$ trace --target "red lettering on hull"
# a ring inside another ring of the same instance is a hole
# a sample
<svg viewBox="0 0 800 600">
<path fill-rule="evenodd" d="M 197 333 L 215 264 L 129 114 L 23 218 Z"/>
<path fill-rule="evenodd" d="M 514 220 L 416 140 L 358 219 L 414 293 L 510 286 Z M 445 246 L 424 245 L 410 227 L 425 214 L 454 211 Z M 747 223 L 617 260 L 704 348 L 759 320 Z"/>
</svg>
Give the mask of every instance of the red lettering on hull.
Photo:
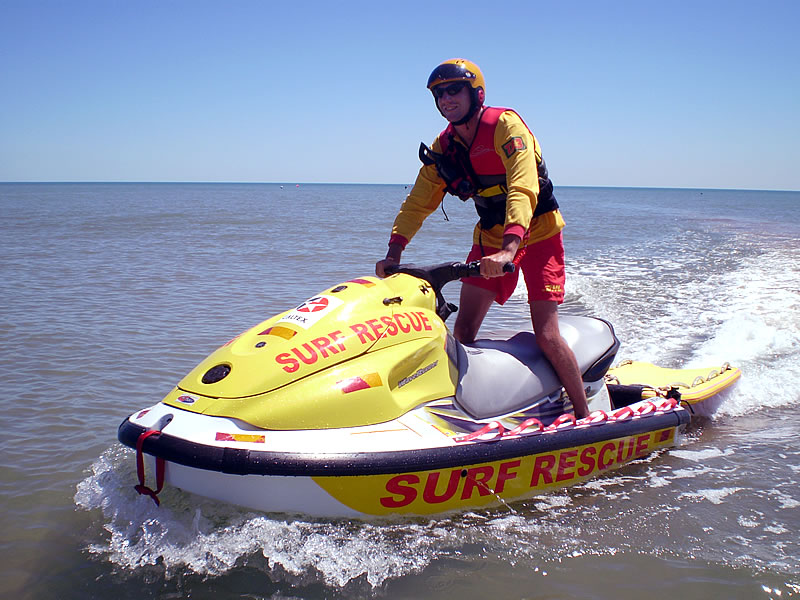
<svg viewBox="0 0 800 600">
<path fill-rule="evenodd" d="M 553 480 L 551 472 L 556 462 L 556 455 L 548 454 L 546 455 L 538 455 L 535 460 L 530 487 L 538 487 L 540 478 L 546 484 L 552 484 Z"/>
<path fill-rule="evenodd" d="M 458 488 L 460 476 L 460 470 L 452 470 L 446 488 L 443 493 L 437 495 L 436 490 L 440 473 L 438 472 L 429 473 L 427 477 L 423 493 L 423 499 L 426 503 L 433 504 L 441 503 L 446 501 L 453 497 Z"/>
<path fill-rule="evenodd" d="M 580 456 L 580 461 L 581 465 L 577 470 L 578 475 L 582 477 L 589 475 L 595 469 L 596 465 L 595 454 L 596 456 L 597 450 L 595 446 L 588 446 L 581 451 Z"/>
<path fill-rule="evenodd" d="M 575 462 L 578 454 L 577 450 L 570 450 L 572 451 L 562 452 L 559 457 L 558 468 L 555 480 L 558 482 L 568 481 L 575 478 L 574 470 L 575 466 Z"/>
<path fill-rule="evenodd" d="M 477 498 L 506 493 L 513 497 L 524 494 L 524 482 L 508 485 L 522 474 L 525 478 L 530 473 L 529 489 L 561 484 L 566 485 L 579 479 L 645 455 L 653 448 L 651 444 L 661 444 L 668 440 L 673 429 L 668 429 L 666 436 L 663 431 L 591 444 L 583 447 L 567 449 L 502 462 L 469 467 L 428 472 L 424 474 L 401 474 L 390 478 L 385 485 L 385 491 L 390 495 L 379 498 L 381 506 L 388 508 L 404 508 L 419 500 L 428 505 L 438 505 L 450 502 L 453 508 Z"/>
<path fill-rule="evenodd" d="M 379 500 L 382 506 L 389 508 L 400 508 L 406 506 L 415 500 L 417 496 L 417 490 L 412 485 L 419 483 L 419 476 L 412 474 L 405 474 L 394 477 L 387 482 L 386 487 L 387 492 L 400 497 L 383 497 Z"/>
<path fill-rule="evenodd" d="M 514 460 L 516 461 L 505 462 L 500 464 L 495 491 L 497 494 L 501 494 L 505 488 L 505 482 L 516 478 L 518 474 L 509 470 L 521 466 L 521 460 Z"/>
<path fill-rule="evenodd" d="M 493 467 L 489 466 L 483 466 L 481 467 L 475 467 L 468 469 L 465 479 L 464 488 L 461 495 L 461 500 L 467 500 L 471 498 L 475 489 L 477 489 L 480 496 L 484 496 L 493 493 L 489 485 L 491 479 L 494 473 Z"/>
</svg>

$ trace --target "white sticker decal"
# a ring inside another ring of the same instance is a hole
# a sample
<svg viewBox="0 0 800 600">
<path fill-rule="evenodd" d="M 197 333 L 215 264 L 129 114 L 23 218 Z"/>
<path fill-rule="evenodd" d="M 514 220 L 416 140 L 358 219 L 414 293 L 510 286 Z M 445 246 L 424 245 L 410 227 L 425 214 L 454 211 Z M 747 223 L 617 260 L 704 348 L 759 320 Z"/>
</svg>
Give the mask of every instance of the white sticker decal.
<svg viewBox="0 0 800 600">
<path fill-rule="evenodd" d="M 292 323 L 301 327 L 307 329 L 316 323 L 327 314 L 343 304 L 342 300 L 333 296 L 316 296 L 306 301 L 277 322 L 287 322 Z"/>
</svg>

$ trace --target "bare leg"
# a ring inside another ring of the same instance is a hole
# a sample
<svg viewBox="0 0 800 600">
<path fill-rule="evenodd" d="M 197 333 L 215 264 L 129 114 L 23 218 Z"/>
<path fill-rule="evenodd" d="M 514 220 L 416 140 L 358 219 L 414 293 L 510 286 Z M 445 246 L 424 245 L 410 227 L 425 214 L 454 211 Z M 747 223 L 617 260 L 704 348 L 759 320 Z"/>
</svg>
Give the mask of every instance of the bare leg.
<svg viewBox="0 0 800 600">
<path fill-rule="evenodd" d="M 534 331 L 539 346 L 552 365 L 571 400 L 574 408 L 576 418 L 582 418 L 588 416 L 589 410 L 579 368 L 574 354 L 560 334 L 558 322 L 558 304 L 553 301 L 532 301 L 531 306 L 531 313 Z"/>
<path fill-rule="evenodd" d="M 455 338 L 462 343 L 470 343 L 474 341 L 481 325 L 496 296 L 494 292 L 468 284 L 462 284 L 460 298 L 460 304 L 453 332 Z"/>
</svg>

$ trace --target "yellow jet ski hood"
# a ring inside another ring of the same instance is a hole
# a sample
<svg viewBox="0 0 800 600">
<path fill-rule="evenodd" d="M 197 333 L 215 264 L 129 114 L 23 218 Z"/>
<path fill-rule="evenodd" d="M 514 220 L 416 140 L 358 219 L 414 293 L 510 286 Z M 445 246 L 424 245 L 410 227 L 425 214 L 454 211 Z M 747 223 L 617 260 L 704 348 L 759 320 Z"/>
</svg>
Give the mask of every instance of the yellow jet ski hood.
<svg viewBox="0 0 800 600">
<path fill-rule="evenodd" d="M 323 370 L 360 356 L 376 346 L 383 348 L 419 338 L 441 335 L 444 327 L 434 311 L 435 296 L 425 282 L 407 275 L 399 275 L 385 280 L 369 277 L 350 280 L 315 295 L 296 307 L 261 323 L 228 342 L 213 353 L 180 381 L 178 388 L 186 392 L 213 398 L 243 398 L 266 393 Z"/>
</svg>

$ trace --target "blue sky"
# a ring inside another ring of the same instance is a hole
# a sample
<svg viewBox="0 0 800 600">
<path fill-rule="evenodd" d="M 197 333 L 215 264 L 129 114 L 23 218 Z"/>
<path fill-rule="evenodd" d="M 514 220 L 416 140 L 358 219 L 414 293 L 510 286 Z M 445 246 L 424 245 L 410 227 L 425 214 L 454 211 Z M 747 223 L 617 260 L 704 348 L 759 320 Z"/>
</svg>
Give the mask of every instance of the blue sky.
<svg viewBox="0 0 800 600">
<path fill-rule="evenodd" d="M 416 176 L 418 142 L 430 142 L 445 125 L 425 87 L 428 74 L 443 59 L 461 55 L 478 63 L 487 78 L 487 104 L 516 108 L 539 138 L 555 185 L 731 188 L 800 190 L 800 45 L 796 31 L 800 16 L 799 1 L 548 1 L 372 2 L 148 0 L 0 0 L 0 181 L 200 181 L 408 183 Z"/>
</svg>

